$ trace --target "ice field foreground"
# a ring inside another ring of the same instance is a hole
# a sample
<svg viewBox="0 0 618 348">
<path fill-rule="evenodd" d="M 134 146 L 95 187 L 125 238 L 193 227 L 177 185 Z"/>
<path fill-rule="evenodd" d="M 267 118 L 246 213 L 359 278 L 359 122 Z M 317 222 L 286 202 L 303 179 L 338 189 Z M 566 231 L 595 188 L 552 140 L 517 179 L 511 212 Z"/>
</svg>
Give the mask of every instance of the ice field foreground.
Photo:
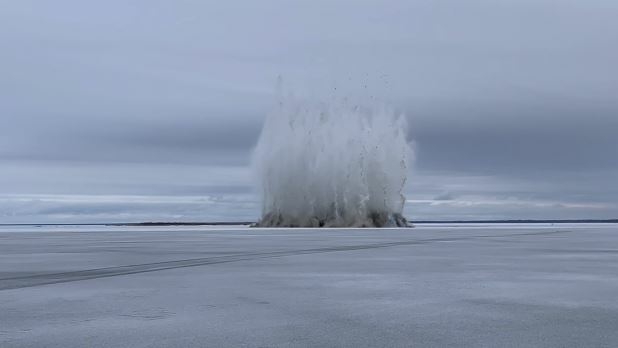
<svg viewBox="0 0 618 348">
<path fill-rule="evenodd" d="M 34 228 L 4 227 L 0 230 L 0 347 L 407 347 L 478 346 L 615 347 L 618 341 L 618 225 L 545 225 L 419 226 L 413 229 L 257 229 L 239 228 L 67 227 Z"/>
</svg>

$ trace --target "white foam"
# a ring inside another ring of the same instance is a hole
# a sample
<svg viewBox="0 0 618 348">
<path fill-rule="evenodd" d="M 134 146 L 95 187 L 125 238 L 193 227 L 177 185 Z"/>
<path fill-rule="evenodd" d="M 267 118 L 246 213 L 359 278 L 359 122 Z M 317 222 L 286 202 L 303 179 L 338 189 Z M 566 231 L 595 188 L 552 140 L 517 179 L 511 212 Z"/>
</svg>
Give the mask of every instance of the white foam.
<svg viewBox="0 0 618 348">
<path fill-rule="evenodd" d="M 262 218 L 258 226 L 388 226 L 405 224 L 402 215 L 405 199 L 403 192 L 412 155 L 411 149 L 406 140 L 406 119 L 384 105 L 360 105 L 344 99 L 334 99 L 324 102 L 312 102 L 293 97 L 281 97 L 276 107 L 267 117 L 253 157 L 253 166 L 258 180 L 257 184 L 262 195 Z"/>
</svg>

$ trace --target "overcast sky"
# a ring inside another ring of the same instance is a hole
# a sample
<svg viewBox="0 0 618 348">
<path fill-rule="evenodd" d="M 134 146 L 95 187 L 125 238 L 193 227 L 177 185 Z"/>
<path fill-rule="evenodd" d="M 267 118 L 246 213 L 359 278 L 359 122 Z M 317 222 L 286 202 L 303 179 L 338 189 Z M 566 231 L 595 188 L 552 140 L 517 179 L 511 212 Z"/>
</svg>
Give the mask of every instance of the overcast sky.
<svg viewBox="0 0 618 348">
<path fill-rule="evenodd" d="M 610 0 L 571 1 L 527 0 L 272 1 L 157 1 L 151 0 L 65 1 L 0 0 L 0 222 L 58 222 L 256 220 L 259 212 L 258 197 L 253 194 L 248 162 L 263 120 L 275 101 L 275 81 L 279 75 L 298 94 L 312 97 L 328 95 L 383 100 L 408 116 L 417 158 L 407 190 L 406 215 L 413 220 L 428 219 L 559 218 L 618 218 L 618 2 Z"/>
</svg>

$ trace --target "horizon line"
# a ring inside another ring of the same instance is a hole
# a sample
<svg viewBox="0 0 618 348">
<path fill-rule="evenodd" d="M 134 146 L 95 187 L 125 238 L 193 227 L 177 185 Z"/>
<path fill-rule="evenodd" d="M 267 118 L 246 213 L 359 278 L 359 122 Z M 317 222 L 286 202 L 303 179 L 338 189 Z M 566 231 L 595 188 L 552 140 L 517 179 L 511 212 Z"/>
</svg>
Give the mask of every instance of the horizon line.
<svg viewBox="0 0 618 348">
<path fill-rule="evenodd" d="M 148 221 L 144 222 L 119 222 L 97 223 L 0 223 L 0 226 L 183 226 L 181 225 L 190 226 L 227 225 L 252 225 L 255 221 L 219 221 L 203 222 L 189 221 L 185 222 L 179 221 Z M 480 223 L 618 223 L 618 217 L 611 219 L 500 219 L 478 220 L 418 220 L 414 221 L 408 220 L 411 224 L 430 224 L 453 223 L 467 224 Z"/>
</svg>

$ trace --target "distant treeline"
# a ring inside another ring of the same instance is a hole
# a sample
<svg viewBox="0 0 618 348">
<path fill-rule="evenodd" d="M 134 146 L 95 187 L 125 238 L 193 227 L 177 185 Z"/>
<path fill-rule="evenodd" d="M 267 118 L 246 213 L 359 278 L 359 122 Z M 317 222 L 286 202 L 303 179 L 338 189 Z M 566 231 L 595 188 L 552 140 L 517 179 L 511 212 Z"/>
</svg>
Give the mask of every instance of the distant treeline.
<svg viewBox="0 0 618 348">
<path fill-rule="evenodd" d="M 223 226 L 242 225 L 250 225 L 254 222 L 241 222 L 220 221 L 216 222 L 148 222 L 126 223 L 42 223 L 44 224 L 28 223 L 0 224 L 0 226 L 137 226 L 212 226 L 219 225 Z M 566 223 L 618 223 L 618 219 L 550 219 L 546 220 L 536 219 L 519 219 L 515 220 L 424 220 L 410 221 L 410 223 L 419 224 L 481 224 L 485 223 L 508 224 L 545 223 L 559 224 Z"/>
<path fill-rule="evenodd" d="M 466 224 L 489 223 L 510 223 L 514 224 L 523 223 L 618 223 L 618 219 L 553 219 L 549 220 L 531 219 L 518 219 L 516 220 L 422 220 L 414 221 L 414 223 L 421 224 L 438 224 L 449 223 Z"/>
<path fill-rule="evenodd" d="M 211 225 L 249 225 L 254 223 L 252 222 L 141 222 L 139 223 L 123 223 L 105 224 L 112 226 L 190 226 Z"/>
</svg>

